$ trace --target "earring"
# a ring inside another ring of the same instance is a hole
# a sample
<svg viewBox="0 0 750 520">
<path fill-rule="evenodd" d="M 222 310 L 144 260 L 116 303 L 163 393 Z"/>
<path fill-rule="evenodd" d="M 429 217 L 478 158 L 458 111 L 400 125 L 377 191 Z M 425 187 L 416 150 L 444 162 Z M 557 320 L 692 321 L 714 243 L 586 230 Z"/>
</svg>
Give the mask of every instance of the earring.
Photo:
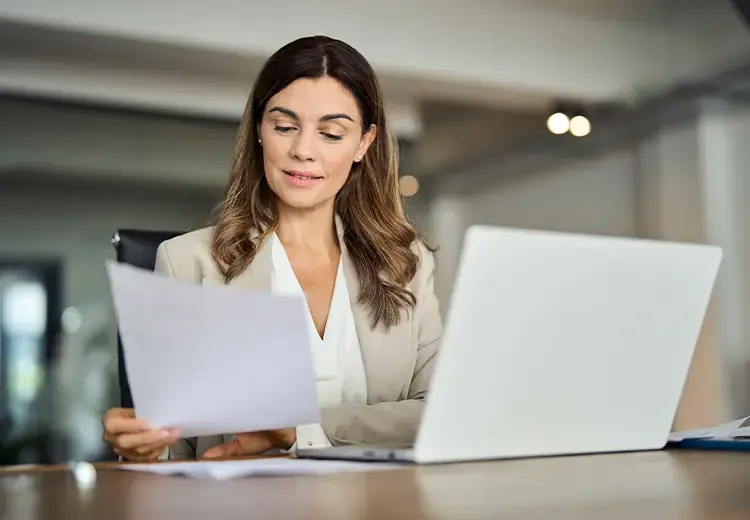
<svg viewBox="0 0 750 520">
<path fill-rule="evenodd" d="M 362 156 L 358 156 L 357 159 L 359 161 L 363 160 L 362 159 Z"/>
<path fill-rule="evenodd" d="M 260 137 L 258 140 L 259 145 L 260 144 L 262 144 L 262 140 Z"/>
</svg>

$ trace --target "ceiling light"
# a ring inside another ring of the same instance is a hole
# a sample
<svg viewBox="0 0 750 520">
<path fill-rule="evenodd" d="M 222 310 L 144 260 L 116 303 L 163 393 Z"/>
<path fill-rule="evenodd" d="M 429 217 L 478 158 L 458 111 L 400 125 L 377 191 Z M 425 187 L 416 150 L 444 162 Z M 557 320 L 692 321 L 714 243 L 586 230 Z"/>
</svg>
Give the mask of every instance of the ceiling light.
<svg viewBox="0 0 750 520">
<path fill-rule="evenodd" d="M 575 137 L 583 137 L 589 135 L 592 129 L 591 120 L 587 117 L 583 104 L 574 102 L 557 102 L 553 105 L 547 120 L 547 128 L 552 134 L 559 135 L 569 133 Z"/>
<path fill-rule="evenodd" d="M 570 132 L 573 136 L 578 137 L 583 137 L 588 135 L 591 131 L 591 124 L 588 118 L 583 115 L 575 115 L 570 121 L 569 126 Z"/>
<path fill-rule="evenodd" d="M 567 115 L 561 111 L 557 111 L 549 116 L 547 120 L 547 127 L 550 132 L 556 135 L 561 135 L 569 131 L 570 127 L 570 121 Z"/>
</svg>

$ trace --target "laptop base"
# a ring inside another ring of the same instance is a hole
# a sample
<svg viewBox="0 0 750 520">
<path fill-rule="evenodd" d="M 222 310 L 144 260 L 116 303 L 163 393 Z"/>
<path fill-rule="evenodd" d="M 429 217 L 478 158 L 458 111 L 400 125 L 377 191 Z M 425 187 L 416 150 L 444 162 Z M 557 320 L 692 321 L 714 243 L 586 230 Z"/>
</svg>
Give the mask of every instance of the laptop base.
<svg viewBox="0 0 750 520">
<path fill-rule="evenodd" d="M 296 454 L 297 458 L 334 460 L 341 460 L 367 462 L 384 462 L 407 463 L 414 463 L 413 453 L 413 449 L 402 449 L 359 447 L 352 446 L 352 447 L 345 446 L 343 447 L 299 449 Z"/>
</svg>

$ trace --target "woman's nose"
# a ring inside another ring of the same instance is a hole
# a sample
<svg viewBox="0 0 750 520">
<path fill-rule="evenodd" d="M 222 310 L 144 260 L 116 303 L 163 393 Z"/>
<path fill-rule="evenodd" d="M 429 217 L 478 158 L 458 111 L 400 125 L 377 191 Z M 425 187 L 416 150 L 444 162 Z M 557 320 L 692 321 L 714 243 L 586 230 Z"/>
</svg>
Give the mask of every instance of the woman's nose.
<svg viewBox="0 0 750 520">
<path fill-rule="evenodd" d="M 291 155 L 296 159 L 300 161 L 307 161 L 314 160 L 315 145 L 314 144 L 314 136 L 312 132 L 299 131 L 294 141 L 290 150 Z"/>
</svg>

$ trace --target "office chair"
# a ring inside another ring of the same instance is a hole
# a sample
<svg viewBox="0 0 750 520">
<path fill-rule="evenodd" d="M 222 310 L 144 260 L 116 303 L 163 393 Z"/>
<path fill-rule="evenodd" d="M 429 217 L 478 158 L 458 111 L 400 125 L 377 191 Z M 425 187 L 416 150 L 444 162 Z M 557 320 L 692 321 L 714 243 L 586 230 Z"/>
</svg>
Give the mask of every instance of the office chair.
<svg viewBox="0 0 750 520">
<path fill-rule="evenodd" d="M 144 269 L 154 270 L 156 255 L 158 247 L 162 242 L 184 233 L 182 232 L 154 231 L 122 229 L 115 233 L 111 241 L 116 251 L 116 257 L 118 262 L 127 264 Z M 120 394 L 120 403 L 123 408 L 133 408 L 132 397 L 128 381 L 121 340 L 118 332 L 118 370 Z"/>
</svg>

